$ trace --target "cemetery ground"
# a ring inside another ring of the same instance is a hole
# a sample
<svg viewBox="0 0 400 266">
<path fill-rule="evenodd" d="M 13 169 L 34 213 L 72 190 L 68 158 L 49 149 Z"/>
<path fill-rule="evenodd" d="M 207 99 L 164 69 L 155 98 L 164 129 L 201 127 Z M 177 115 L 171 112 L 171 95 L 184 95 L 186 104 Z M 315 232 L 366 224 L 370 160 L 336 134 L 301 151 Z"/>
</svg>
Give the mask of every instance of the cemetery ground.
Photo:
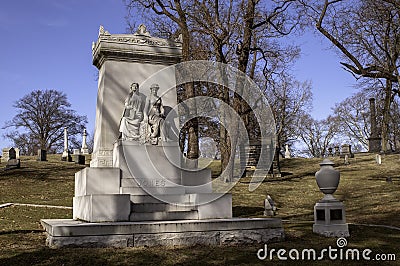
<svg viewBox="0 0 400 266">
<path fill-rule="evenodd" d="M 45 234 L 39 222 L 41 218 L 72 218 L 72 210 L 18 205 L 0 208 L 0 265 L 182 265 L 264 265 L 270 263 L 269 258 L 263 261 L 258 259 L 256 253 L 265 245 L 225 246 L 210 247 L 206 246 L 184 247 L 149 247 L 116 249 L 112 248 L 74 248 L 52 249 L 45 246 Z M 346 215 L 350 233 L 347 248 L 370 249 L 375 253 L 395 254 L 397 261 L 386 263 L 390 265 L 400 265 L 400 154 L 386 155 L 382 158 L 382 165 L 376 165 L 373 154 L 357 154 L 350 161 L 350 165 L 344 165 L 343 160 L 337 157 L 332 159 L 336 164 L 335 168 L 341 171 L 341 179 L 335 197 L 343 201 L 346 207 Z M 281 160 L 283 176 L 279 178 L 268 178 L 253 192 L 248 191 L 249 178 L 242 178 L 232 190 L 233 198 L 233 213 L 235 217 L 263 217 L 263 201 L 269 193 L 278 206 L 277 216 L 282 218 L 286 236 L 283 242 L 268 244 L 268 249 L 314 249 L 319 251 L 330 246 L 337 248 L 335 238 L 326 238 L 312 233 L 313 215 L 313 205 L 324 196 L 317 187 L 314 175 L 322 159 L 308 159 L 295 158 Z M 35 157 L 21 157 L 21 169 L 0 170 L 0 204 L 13 203 L 66 206 L 71 207 L 74 190 L 74 173 L 84 167 L 75 164 L 60 161 L 60 155 L 48 155 L 48 162 L 37 162 Z M 313 261 L 279 261 L 275 253 L 273 265 L 299 264 L 310 265 L 360 265 L 373 265 L 377 261 L 344 261 L 337 260 Z M 215 175 L 218 171 L 218 161 L 210 165 Z M 0 167 L 4 169 L 5 163 L 1 163 Z"/>
</svg>

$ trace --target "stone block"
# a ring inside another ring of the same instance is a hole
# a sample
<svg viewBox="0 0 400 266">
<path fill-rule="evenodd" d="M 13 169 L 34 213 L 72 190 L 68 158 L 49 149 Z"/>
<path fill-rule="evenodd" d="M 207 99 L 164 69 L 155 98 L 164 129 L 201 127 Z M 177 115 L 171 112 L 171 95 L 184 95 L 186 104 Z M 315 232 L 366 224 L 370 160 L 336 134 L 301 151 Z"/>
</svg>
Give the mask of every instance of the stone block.
<svg viewBox="0 0 400 266">
<path fill-rule="evenodd" d="M 130 222 L 87 223 L 70 219 L 48 220 L 41 220 L 42 225 L 45 229 L 47 234 L 47 245 L 54 247 L 76 246 L 89 247 L 125 247 L 140 246 L 207 245 L 229 245 L 246 244 L 265 243 L 283 240 L 284 234 L 281 220 L 276 218 L 235 218 L 231 219 L 192 220 L 172 221 L 152 221 Z"/>
<path fill-rule="evenodd" d="M 215 195 L 213 194 L 198 194 L 195 202 L 199 215 L 199 219 L 215 219 L 228 218 L 232 218 L 232 194 L 225 194 L 218 198 L 214 199 Z"/>
<path fill-rule="evenodd" d="M 345 211 L 344 205 L 342 202 L 335 200 L 331 201 L 321 201 L 316 203 L 314 207 L 314 219 L 313 232 L 327 237 L 345 237 L 349 236 L 348 224 L 346 224 Z"/>
<path fill-rule="evenodd" d="M 147 212 L 134 212 L 130 214 L 129 220 L 132 221 L 162 221 L 183 220 L 198 220 L 199 218 L 198 212 L 194 210 L 190 210 L 188 211 L 169 211 Z"/>
<path fill-rule="evenodd" d="M 74 157 L 74 161 L 76 164 L 85 165 L 85 156 L 80 154 L 75 154 L 73 155 Z"/>
<path fill-rule="evenodd" d="M 11 148 L 4 148 L 3 147 L 2 152 L 1 162 L 6 162 L 10 159 L 9 156 L 9 152 Z"/>
<path fill-rule="evenodd" d="M 38 149 L 37 161 L 47 161 L 47 151 L 43 149 Z"/>
<path fill-rule="evenodd" d="M 120 193 L 124 194 L 139 195 L 148 195 L 160 194 L 164 195 L 175 194 L 185 194 L 185 188 L 181 187 L 121 187 L 120 189 Z"/>
<path fill-rule="evenodd" d="M 6 169 L 16 169 L 20 168 L 20 159 L 9 159 L 6 166 Z"/>
<path fill-rule="evenodd" d="M 174 151 L 178 152 L 179 147 L 175 146 L 169 146 L 165 147 L 161 146 L 145 145 L 139 145 L 136 143 L 128 141 L 119 141 L 114 145 L 113 158 L 113 167 L 120 168 L 122 172 L 122 178 L 134 178 L 139 181 L 141 180 L 148 183 L 153 181 L 151 180 L 163 180 L 166 187 L 181 185 L 181 170 L 171 162 L 169 157 Z"/>
<path fill-rule="evenodd" d="M 182 170 L 181 175 L 182 185 L 185 186 L 186 193 L 190 194 L 193 193 L 212 193 L 212 186 L 211 169 L 201 169 L 203 170 L 196 171 L 192 171 Z"/>
<path fill-rule="evenodd" d="M 132 203 L 131 206 L 131 211 L 134 212 L 149 212 L 174 211 L 187 211 L 194 210 L 195 208 L 189 205 L 190 206 L 178 204 L 157 203 Z"/>
<path fill-rule="evenodd" d="M 89 222 L 107 222 L 128 221 L 130 212 L 130 195 L 126 194 L 91 194 L 93 195 L 73 197 L 73 219 L 78 219 Z"/>
<path fill-rule="evenodd" d="M 119 194 L 120 184 L 120 170 L 117 168 L 92 168 L 88 167 L 80 171 L 75 174 L 75 196 L 81 196 L 93 194 Z"/>
</svg>

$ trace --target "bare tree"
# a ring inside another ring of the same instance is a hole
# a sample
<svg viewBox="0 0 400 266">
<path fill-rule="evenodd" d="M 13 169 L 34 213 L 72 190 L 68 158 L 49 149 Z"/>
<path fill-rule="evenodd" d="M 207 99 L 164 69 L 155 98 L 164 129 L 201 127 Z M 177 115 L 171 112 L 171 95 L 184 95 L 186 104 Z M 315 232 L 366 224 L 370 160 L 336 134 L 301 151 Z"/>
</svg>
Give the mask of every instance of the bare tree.
<svg viewBox="0 0 400 266">
<path fill-rule="evenodd" d="M 36 152 L 37 148 L 45 149 L 50 152 L 60 150 L 63 146 L 63 131 L 64 127 L 68 128 L 69 135 L 71 139 L 82 132 L 87 122 L 86 116 L 77 115 L 75 111 L 69 108 L 71 105 L 68 101 L 65 93 L 55 90 L 35 90 L 18 100 L 13 106 L 17 109 L 17 113 L 12 120 L 7 122 L 3 128 L 14 128 L 18 131 L 9 132 L 6 136 L 13 141 L 15 145 L 19 147 L 28 154 Z"/>
<path fill-rule="evenodd" d="M 282 75 L 280 80 L 277 80 L 266 89 L 266 94 L 268 97 L 274 117 L 276 125 L 276 133 L 277 147 L 281 148 L 285 144 L 293 143 L 297 138 L 298 131 L 297 128 L 298 124 L 297 123 L 299 119 L 311 110 L 312 98 L 311 86 L 310 82 L 304 82 L 302 83 L 293 79 L 293 77 Z"/>
<path fill-rule="evenodd" d="M 189 27 L 188 16 L 188 11 L 190 8 L 190 3 L 179 0 L 169 1 L 171 0 L 132 0 L 126 2 L 128 9 L 138 7 L 152 12 L 158 16 L 166 18 L 177 26 L 182 38 L 182 61 L 187 61 L 191 60 L 191 44 L 192 40 L 191 35 L 191 31 Z M 198 144 L 198 121 L 195 114 L 196 110 L 196 106 L 188 106 L 190 114 L 193 118 L 182 129 L 187 132 L 187 157 L 190 159 L 197 159 L 199 155 Z M 187 83 L 183 85 L 184 94 L 182 94 L 184 98 L 182 100 L 194 97 L 195 95 L 195 90 L 192 83 Z M 190 102 L 194 104 L 194 101 Z"/>
<path fill-rule="evenodd" d="M 341 63 L 345 70 L 349 71 L 356 78 L 382 79 L 386 82 L 383 91 L 384 97 L 383 118 L 381 130 L 382 142 L 382 150 L 387 151 L 387 144 L 390 115 L 390 106 L 393 99 L 393 94 L 400 95 L 398 89 L 393 87 L 393 83 L 399 83 L 400 77 L 398 69 L 400 64 L 400 10 L 398 1 L 384 0 L 359 0 L 355 1 L 343 0 L 325 0 L 321 6 L 320 1 L 310 0 L 300 0 L 308 9 L 311 15 L 315 20 L 317 30 L 333 44 L 340 52 L 344 59 Z"/>
<path fill-rule="evenodd" d="M 298 127 L 299 132 L 298 135 L 303 144 L 307 147 L 305 154 L 312 157 L 320 157 L 325 155 L 329 146 L 334 138 L 337 131 L 337 124 L 333 117 L 329 117 L 323 120 L 319 120 L 313 119 L 309 114 L 305 115 L 299 120 Z"/>
<path fill-rule="evenodd" d="M 342 135 L 360 143 L 364 149 L 368 150 L 368 139 L 370 136 L 370 124 L 369 99 L 372 95 L 369 94 L 364 91 L 361 91 L 347 98 L 341 102 L 335 105 L 333 110 L 340 129 Z"/>
</svg>

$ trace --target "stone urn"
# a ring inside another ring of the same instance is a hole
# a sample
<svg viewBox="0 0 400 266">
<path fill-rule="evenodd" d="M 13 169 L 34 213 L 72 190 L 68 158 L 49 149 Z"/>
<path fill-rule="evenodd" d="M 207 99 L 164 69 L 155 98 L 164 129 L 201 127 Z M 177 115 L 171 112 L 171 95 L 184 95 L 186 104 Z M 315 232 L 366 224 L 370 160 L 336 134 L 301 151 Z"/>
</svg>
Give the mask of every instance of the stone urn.
<svg viewBox="0 0 400 266">
<path fill-rule="evenodd" d="M 324 159 L 320 164 L 321 168 L 315 175 L 317 184 L 319 188 L 325 195 L 323 199 L 323 201 L 329 201 L 336 200 L 332 195 L 336 190 L 338 186 L 340 178 L 340 174 L 339 171 L 335 170 L 333 167 L 334 163 L 328 159 Z"/>
</svg>

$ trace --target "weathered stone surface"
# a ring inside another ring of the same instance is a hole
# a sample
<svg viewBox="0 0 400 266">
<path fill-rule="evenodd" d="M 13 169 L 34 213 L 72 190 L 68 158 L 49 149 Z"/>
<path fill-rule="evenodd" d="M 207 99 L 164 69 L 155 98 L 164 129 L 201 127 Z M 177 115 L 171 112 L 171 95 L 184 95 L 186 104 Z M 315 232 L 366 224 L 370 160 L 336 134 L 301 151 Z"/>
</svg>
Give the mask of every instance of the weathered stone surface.
<svg viewBox="0 0 400 266">
<path fill-rule="evenodd" d="M 174 233 L 152 234 L 134 234 L 134 246 L 183 246 L 206 245 L 219 245 L 220 243 L 219 239 L 220 231 L 212 231 L 208 232 L 196 232 Z"/>
<path fill-rule="evenodd" d="M 9 159 L 6 166 L 6 169 L 16 169 L 20 168 L 20 159 Z"/>
<path fill-rule="evenodd" d="M 278 228 L 276 229 L 264 229 L 250 230 L 246 230 L 240 231 L 242 230 L 221 231 L 220 238 L 220 245 L 237 245 L 246 244 L 263 243 L 279 241 L 284 238 L 284 232 L 282 228 Z"/>
<path fill-rule="evenodd" d="M 110 222 L 125 221 L 129 221 L 130 207 L 130 195 L 126 194 L 90 194 L 92 195 L 73 197 L 73 219 L 79 219 L 84 221 L 93 222 Z"/>
<path fill-rule="evenodd" d="M 83 169 L 75 174 L 75 196 L 81 196 L 93 194 L 120 194 L 120 169 L 116 168 L 88 168 Z"/>
<path fill-rule="evenodd" d="M 9 152 L 10 148 L 4 148 L 3 147 L 2 152 L 1 162 L 6 162 L 10 159 L 9 156 Z"/>
<path fill-rule="evenodd" d="M 165 246 L 184 245 L 232 245 L 245 244 L 264 243 L 283 240 L 284 236 L 281 219 L 259 218 L 250 219 L 236 218 L 234 219 L 222 219 L 200 220 L 176 221 L 144 222 L 98 223 L 87 223 L 71 220 L 42 220 L 41 222 L 47 233 L 47 245 L 51 247 L 77 246 L 96 247 L 119 247 L 142 246 L 156 246 L 161 245 Z"/>
<path fill-rule="evenodd" d="M 174 71 L 172 68 L 170 73 L 164 73 L 151 81 L 151 76 L 165 67 L 179 62 L 181 57 L 181 45 L 175 42 L 143 35 L 139 34 L 105 34 L 104 31 L 99 36 L 98 40 L 93 46 L 93 63 L 99 70 L 99 75 L 95 130 L 94 139 L 93 159 L 90 165 L 96 167 L 108 167 L 112 166 L 112 155 L 113 143 L 118 139 L 119 131 L 119 124 L 124 106 L 124 101 L 129 91 L 129 86 L 132 82 L 136 82 L 141 85 L 145 80 L 148 85 L 155 83 L 160 84 L 160 89 L 158 93 L 162 96 L 164 106 L 172 108 L 176 105 L 176 93 L 174 89 L 169 93 L 170 88 L 174 88 L 176 84 Z M 140 92 L 147 96 L 150 92 L 147 86 L 140 87 Z"/>
<path fill-rule="evenodd" d="M 113 247 L 117 248 L 132 247 L 133 245 L 133 235 L 107 235 L 95 236 L 61 237 L 54 237 L 47 233 L 46 234 L 47 238 L 46 239 L 46 245 L 53 248 L 74 247 L 94 247 L 98 248 L 105 247 Z"/>
<path fill-rule="evenodd" d="M 350 236 L 348 228 L 348 224 L 336 224 L 326 225 L 314 224 L 313 227 L 313 232 L 322 235 L 326 237 L 348 237 Z"/>
</svg>

